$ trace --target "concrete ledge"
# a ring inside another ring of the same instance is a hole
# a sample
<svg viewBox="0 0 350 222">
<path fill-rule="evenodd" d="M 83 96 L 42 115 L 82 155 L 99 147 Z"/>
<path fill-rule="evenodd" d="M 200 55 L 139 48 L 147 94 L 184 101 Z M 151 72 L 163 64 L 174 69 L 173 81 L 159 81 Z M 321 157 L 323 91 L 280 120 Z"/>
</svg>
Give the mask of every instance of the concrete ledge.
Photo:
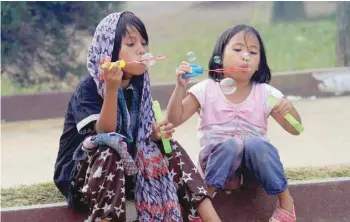
<svg viewBox="0 0 350 222">
<path fill-rule="evenodd" d="M 78 212 L 73 209 L 68 207 L 66 203 L 57 203 L 53 204 L 47 204 L 37 205 L 22 207 L 13 207 L 9 208 L 1 209 L 1 221 L 8 222 L 34 222 L 32 221 L 39 222 L 81 222 L 87 219 L 88 215 L 89 214 L 85 213 Z M 136 212 L 134 204 L 130 201 L 126 201 L 127 215 L 127 222 L 133 222 L 136 218 Z"/>
<path fill-rule="evenodd" d="M 290 95 L 306 97 L 313 96 L 320 97 L 333 96 L 335 95 L 334 91 L 343 91 L 344 95 L 350 94 L 349 77 L 350 79 L 350 67 L 341 67 L 343 68 L 322 69 L 279 73 L 273 74 L 271 84 L 281 90 L 286 95 Z M 31 120 L 53 118 L 59 118 L 64 117 L 68 104 L 72 92 L 58 92 L 54 93 L 43 93 L 22 95 L 6 96 L 1 96 L 1 101 L 2 105 L 1 110 L 2 113 L 1 118 L 2 121 L 14 121 Z M 175 86 L 174 83 L 168 83 L 166 84 L 156 84 L 152 85 L 152 92 L 153 98 L 159 100 L 162 108 L 165 109 L 172 92 Z M 197 82 L 193 82 L 191 86 Z"/>
<path fill-rule="evenodd" d="M 58 92 L 54 93 L 48 93 L 28 94 L 8 96 L 1 96 L 1 121 L 11 121 L 34 120 L 52 118 L 64 117 L 68 106 L 68 102 L 71 96 L 72 92 Z"/>
<path fill-rule="evenodd" d="M 295 182 L 290 183 L 290 189 L 294 198 L 298 222 L 335 222 L 350 221 L 350 177 L 345 178 L 341 178 Z M 264 191 L 260 189 L 244 189 L 233 191 L 230 195 L 223 192 L 218 193 L 215 197 L 213 203 L 223 221 L 228 222 L 232 221 L 239 222 L 248 222 L 252 221 L 257 222 L 268 221 L 273 211 L 276 198 L 266 195 Z M 1 217 L 2 221 L 11 222 L 20 221 L 25 222 L 30 221 L 43 222 L 49 221 L 62 222 L 66 221 L 73 222 L 83 221 L 86 215 L 80 214 L 67 207 L 65 203 L 58 204 L 38 205 L 34 206 L 15 208 L 6 208 L 1 210 Z M 134 208 L 131 203 L 127 203 L 128 222 L 135 217 L 135 213 Z"/>
<path fill-rule="evenodd" d="M 298 222 L 335 222 L 350 221 L 350 178 L 339 178 L 339 179 L 296 182 L 290 184 L 290 190 L 295 202 L 296 213 Z M 223 192 L 217 194 L 214 199 L 214 205 L 216 208 L 223 221 L 248 222 L 252 221 L 257 222 L 264 222 L 268 221 L 272 214 L 276 202 L 276 198 L 267 195 L 261 188 L 254 190 L 243 190 L 235 191 L 228 195 Z"/>
</svg>

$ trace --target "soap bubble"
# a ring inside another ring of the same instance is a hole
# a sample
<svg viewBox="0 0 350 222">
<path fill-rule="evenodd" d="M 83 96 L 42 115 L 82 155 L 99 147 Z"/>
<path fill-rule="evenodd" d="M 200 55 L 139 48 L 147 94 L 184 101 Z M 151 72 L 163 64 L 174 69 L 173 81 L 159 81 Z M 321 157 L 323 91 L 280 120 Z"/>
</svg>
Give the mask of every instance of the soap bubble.
<svg viewBox="0 0 350 222">
<path fill-rule="evenodd" d="M 236 89 L 236 83 L 234 79 L 230 78 L 225 78 L 220 81 L 220 87 L 223 93 L 223 94 L 228 95 L 234 93 Z"/>
<path fill-rule="evenodd" d="M 214 59 L 214 63 L 219 64 L 221 63 L 221 57 L 217 55 L 218 56 L 214 56 L 213 61 Z"/>
<path fill-rule="evenodd" d="M 195 53 L 191 51 L 187 53 L 187 57 L 188 61 L 192 62 L 195 61 L 196 57 Z"/>
<path fill-rule="evenodd" d="M 153 53 L 147 53 L 143 55 L 141 60 L 145 65 L 149 67 L 149 66 L 153 66 L 156 62 L 156 58 L 151 54 Z"/>
</svg>

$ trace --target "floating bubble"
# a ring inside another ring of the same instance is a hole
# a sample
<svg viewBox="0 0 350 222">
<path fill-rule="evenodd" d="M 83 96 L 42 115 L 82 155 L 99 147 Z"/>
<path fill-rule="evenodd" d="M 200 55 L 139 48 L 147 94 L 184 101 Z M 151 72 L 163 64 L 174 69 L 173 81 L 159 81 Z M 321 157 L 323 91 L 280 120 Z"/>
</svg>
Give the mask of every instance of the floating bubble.
<svg viewBox="0 0 350 222">
<path fill-rule="evenodd" d="M 143 55 L 141 60 L 143 64 L 144 63 L 146 66 L 150 67 L 148 66 L 153 66 L 156 62 L 156 58 L 151 54 L 153 53 L 147 53 Z"/>
<path fill-rule="evenodd" d="M 214 56 L 213 61 L 214 59 L 214 63 L 219 64 L 221 63 L 221 57 L 217 55 L 218 56 Z"/>
<path fill-rule="evenodd" d="M 195 61 L 196 57 L 195 53 L 191 51 L 187 53 L 187 57 L 188 61 L 192 62 Z"/>
<path fill-rule="evenodd" d="M 220 81 L 220 86 L 223 93 L 223 94 L 228 95 L 234 93 L 236 89 L 236 83 L 234 79 L 230 78 L 225 78 Z"/>
</svg>

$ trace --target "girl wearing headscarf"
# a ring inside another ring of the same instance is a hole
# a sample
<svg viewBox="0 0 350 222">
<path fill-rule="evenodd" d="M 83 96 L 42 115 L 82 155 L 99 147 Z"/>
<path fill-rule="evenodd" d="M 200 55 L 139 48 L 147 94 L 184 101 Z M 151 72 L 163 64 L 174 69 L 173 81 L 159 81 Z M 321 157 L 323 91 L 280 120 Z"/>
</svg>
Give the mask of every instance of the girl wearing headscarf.
<svg viewBox="0 0 350 222">
<path fill-rule="evenodd" d="M 125 199 L 134 199 L 139 221 L 220 221 L 211 203 L 207 188 L 193 163 L 184 149 L 175 140 L 170 140 L 172 153 L 165 153 L 161 141 L 161 137 L 170 139 L 174 131 L 173 126 L 166 120 L 158 125 L 155 121 L 152 104 L 150 81 L 146 65 L 139 63 L 129 63 L 122 69 L 118 68 L 118 64 L 109 70 L 110 62 L 116 62 L 120 60 L 131 61 L 140 60 L 144 54 L 148 52 L 148 36 L 144 25 L 140 19 L 130 12 L 112 13 L 101 21 L 97 27 L 88 53 L 87 64 L 89 75 L 82 80 L 73 94 L 70 100 L 65 118 L 64 127 L 60 140 L 60 145 L 55 166 L 54 181 L 59 190 L 66 198 L 69 205 L 77 209 L 89 211 L 89 216 L 86 221 L 126 221 Z M 108 67 L 101 69 L 101 63 L 106 63 Z"/>
</svg>

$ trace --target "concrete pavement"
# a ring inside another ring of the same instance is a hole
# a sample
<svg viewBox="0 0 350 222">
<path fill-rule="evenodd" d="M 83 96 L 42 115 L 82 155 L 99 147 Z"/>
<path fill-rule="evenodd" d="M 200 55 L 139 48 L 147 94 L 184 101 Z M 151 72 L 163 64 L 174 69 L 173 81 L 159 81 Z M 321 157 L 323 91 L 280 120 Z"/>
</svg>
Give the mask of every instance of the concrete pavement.
<svg viewBox="0 0 350 222">
<path fill-rule="evenodd" d="M 278 148 L 283 163 L 285 167 L 322 166 L 330 166 L 335 165 L 350 164 L 350 97 L 337 97 L 312 100 L 307 99 L 293 102 L 301 114 L 305 132 L 299 136 L 292 136 L 287 133 L 272 119 L 269 120 L 269 133 L 271 138 L 271 142 Z M 50 120 L 7 123 L 1 125 L 1 188 L 5 188 L 22 184 L 29 184 L 52 181 L 53 173 L 53 168 L 58 148 L 58 143 L 59 137 L 62 131 L 63 119 L 50 119 Z M 191 119 L 181 126 L 177 128 L 174 137 L 186 148 L 192 159 L 196 162 L 199 149 L 198 141 L 196 135 L 197 116 L 195 114 Z"/>
</svg>

